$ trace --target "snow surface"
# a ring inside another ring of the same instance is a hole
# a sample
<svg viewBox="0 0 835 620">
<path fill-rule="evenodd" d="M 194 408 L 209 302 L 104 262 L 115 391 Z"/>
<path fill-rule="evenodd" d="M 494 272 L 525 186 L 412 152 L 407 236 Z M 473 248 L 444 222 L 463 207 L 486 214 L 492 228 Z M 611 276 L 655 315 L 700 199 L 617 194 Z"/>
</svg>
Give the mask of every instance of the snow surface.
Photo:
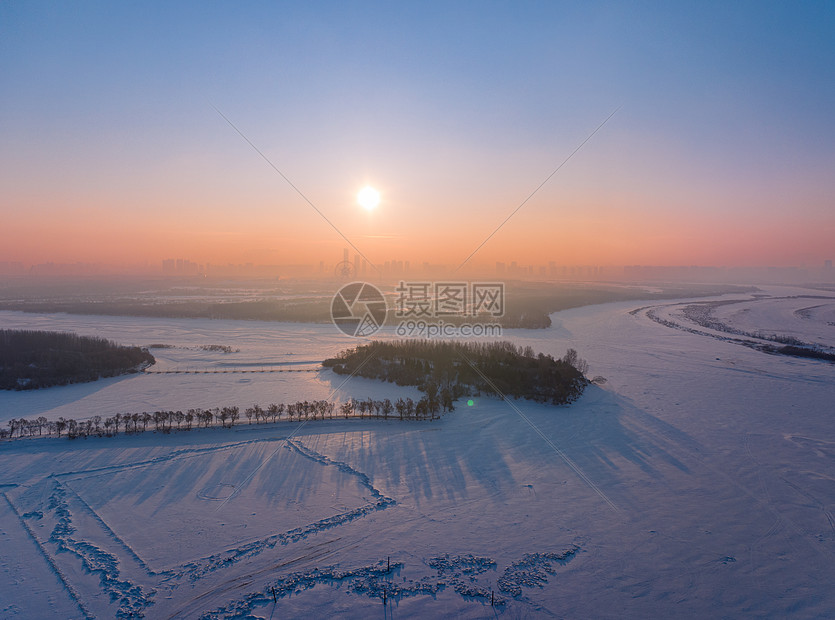
<svg viewBox="0 0 835 620">
<path fill-rule="evenodd" d="M 806 291 L 792 287 L 771 287 L 773 293 L 782 293 L 766 296 L 761 294 L 742 296 L 730 296 L 718 301 L 675 302 L 647 309 L 649 316 L 659 321 L 674 324 L 683 329 L 699 331 L 714 337 L 747 341 L 750 345 L 798 344 L 828 353 L 835 353 L 835 296 L 817 291 Z"/>
<path fill-rule="evenodd" d="M 261 425 L 111 438 L 14 440 L 0 446 L 0 617 L 263 617 L 596 617 L 835 617 L 835 423 L 835 364 L 771 355 L 727 341 L 653 322 L 637 301 L 573 309 L 555 314 L 549 330 L 509 330 L 506 338 L 558 356 L 572 345 L 607 382 L 590 388 L 577 404 L 561 408 L 480 398 L 435 422 L 340 420 Z M 350 380 L 322 371 L 289 373 L 144 374 L 34 392 L 0 392 L 0 418 L 111 415 L 116 412 L 277 402 L 324 398 L 416 396 L 416 391 L 362 379 Z M 306 366 L 354 343 L 331 326 L 0 313 L 0 326 L 60 329 L 105 336 L 126 344 L 168 343 L 178 348 L 154 350 L 160 369 L 268 369 Z M 757 299 L 748 313 L 715 314 L 742 329 L 776 329 L 791 314 L 807 339 L 826 338 L 833 302 L 806 299 L 797 307 L 779 299 L 786 291 L 773 290 L 774 300 Z M 229 345 L 241 352 L 226 354 L 199 350 L 205 344 Z M 795 312 L 821 303 L 805 317 Z"/>
</svg>

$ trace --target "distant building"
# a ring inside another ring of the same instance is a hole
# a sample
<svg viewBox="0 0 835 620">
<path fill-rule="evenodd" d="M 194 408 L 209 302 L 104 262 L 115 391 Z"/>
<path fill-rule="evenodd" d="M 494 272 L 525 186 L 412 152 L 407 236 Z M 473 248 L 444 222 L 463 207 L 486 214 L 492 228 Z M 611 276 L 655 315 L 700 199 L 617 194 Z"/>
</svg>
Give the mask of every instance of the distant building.
<svg viewBox="0 0 835 620">
<path fill-rule="evenodd" d="M 162 271 L 167 274 L 184 275 L 196 275 L 202 272 L 203 270 L 202 266 L 196 263 L 186 259 L 179 258 L 177 259 L 164 259 L 162 262 Z"/>
</svg>

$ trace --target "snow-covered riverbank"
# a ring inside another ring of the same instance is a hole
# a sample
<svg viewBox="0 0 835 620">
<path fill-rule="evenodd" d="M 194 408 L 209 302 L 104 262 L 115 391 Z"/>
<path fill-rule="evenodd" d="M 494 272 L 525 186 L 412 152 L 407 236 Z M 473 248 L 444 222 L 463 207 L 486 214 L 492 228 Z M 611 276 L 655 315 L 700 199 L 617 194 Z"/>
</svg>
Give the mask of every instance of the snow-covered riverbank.
<svg viewBox="0 0 835 620">
<path fill-rule="evenodd" d="M 557 312 L 550 330 L 509 330 L 504 337 L 556 356 L 573 346 L 608 383 L 590 387 L 578 403 L 566 408 L 478 399 L 433 423 L 357 420 L 268 425 L 74 441 L 53 439 L 5 442 L 0 448 L 0 614 L 5 617 L 106 617 L 140 611 L 148 617 L 245 617 L 366 617 L 391 611 L 397 616 L 713 617 L 718 616 L 823 617 L 835 615 L 835 595 L 829 582 L 835 560 L 835 409 L 835 365 L 771 355 L 705 336 L 666 327 L 633 310 L 643 304 L 627 302 Z M 0 393 L 0 417 L 112 415 L 115 411 L 252 404 L 325 398 L 415 396 L 410 390 L 367 380 L 342 378 L 323 372 L 288 373 L 140 375 L 30 393 Z M 129 344 L 167 343 L 176 347 L 154 351 L 168 367 L 312 363 L 354 343 L 329 326 L 245 322 L 0 314 L 2 327 L 38 327 L 92 333 Z M 198 350 L 206 344 L 230 345 L 239 353 Z M 830 316 L 818 307 L 809 316 Z"/>
</svg>

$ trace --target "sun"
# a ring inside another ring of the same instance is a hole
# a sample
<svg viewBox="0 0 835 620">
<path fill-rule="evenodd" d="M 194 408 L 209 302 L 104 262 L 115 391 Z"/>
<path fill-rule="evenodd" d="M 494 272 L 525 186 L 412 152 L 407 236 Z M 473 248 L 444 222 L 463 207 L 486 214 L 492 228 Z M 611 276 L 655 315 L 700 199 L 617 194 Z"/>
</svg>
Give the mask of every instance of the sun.
<svg viewBox="0 0 835 620">
<path fill-rule="evenodd" d="M 368 211 L 370 211 L 377 207 L 380 202 L 380 195 L 377 190 L 370 186 L 366 186 L 357 194 L 357 203 Z"/>
</svg>

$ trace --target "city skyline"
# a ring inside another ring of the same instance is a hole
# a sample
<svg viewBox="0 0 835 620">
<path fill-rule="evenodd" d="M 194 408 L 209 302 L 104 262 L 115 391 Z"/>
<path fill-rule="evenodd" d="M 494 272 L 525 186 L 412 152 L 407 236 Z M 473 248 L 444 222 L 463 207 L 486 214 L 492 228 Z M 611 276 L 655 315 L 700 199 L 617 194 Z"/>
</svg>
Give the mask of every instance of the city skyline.
<svg viewBox="0 0 835 620">
<path fill-rule="evenodd" d="M 650 280 L 707 282 L 796 283 L 818 282 L 825 283 L 835 282 L 835 270 L 831 259 L 809 265 L 739 267 L 723 265 L 665 265 L 560 264 L 553 260 L 542 264 L 514 261 L 497 261 L 491 265 L 475 262 L 457 271 L 456 265 L 405 260 L 393 257 L 373 268 L 358 253 L 352 256 L 346 247 L 339 262 L 332 257 L 313 263 L 262 264 L 254 263 L 201 263 L 185 258 L 167 258 L 157 264 L 111 265 L 92 263 L 44 263 L 28 265 L 20 262 L 0 261 L 0 278 L 13 279 L 64 276 L 110 277 L 115 276 L 156 277 L 271 280 L 282 279 L 342 280 L 351 279 L 374 281 L 410 278 L 486 278 L 539 281 L 629 281 Z"/>
</svg>

